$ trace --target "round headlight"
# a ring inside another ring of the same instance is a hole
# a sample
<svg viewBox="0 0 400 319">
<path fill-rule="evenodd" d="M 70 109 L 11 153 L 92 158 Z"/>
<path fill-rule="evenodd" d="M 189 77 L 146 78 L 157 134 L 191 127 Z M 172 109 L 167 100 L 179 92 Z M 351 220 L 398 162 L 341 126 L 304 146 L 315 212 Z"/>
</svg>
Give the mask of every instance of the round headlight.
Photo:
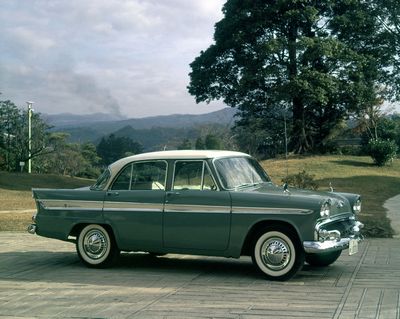
<svg viewBox="0 0 400 319">
<path fill-rule="evenodd" d="M 325 218 L 329 218 L 330 214 L 330 206 L 329 202 L 325 202 L 321 207 L 320 214 L 320 216 Z"/>
<path fill-rule="evenodd" d="M 360 213 L 361 209 L 361 199 L 357 199 L 357 200 L 353 205 L 353 212 L 356 214 Z"/>
</svg>

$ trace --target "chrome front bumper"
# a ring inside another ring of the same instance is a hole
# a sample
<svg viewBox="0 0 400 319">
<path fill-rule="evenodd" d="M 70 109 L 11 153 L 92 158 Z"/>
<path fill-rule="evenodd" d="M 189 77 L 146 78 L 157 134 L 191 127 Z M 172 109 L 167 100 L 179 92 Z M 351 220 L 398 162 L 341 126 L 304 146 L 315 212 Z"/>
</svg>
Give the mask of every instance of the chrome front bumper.
<svg viewBox="0 0 400 319">
<path fill-rule="evenodd" d="M 310 241 L 304 241 L 303 246 L 306 253 L 321 253 L 341 250 L 348 249 L 351 241 L 355 240 L 357 243 L 363 240 L 363 236 L 361 235 L 360 230 L 365 226 L 360 222 L 353 219 L 351 227 L 351 233 L 346 237 L 342 238 L 341 233 L 337 230 L 331 230 L 317 229 L 317 233 L 320 240 Z"/>
<path fill-rule="evenodd" d="M 359 242 L 363 239 L 362 236 L 360 236 L 353 238 L 342 238 L 339 240 L 327 240 L 323 242 L 317 241 L 304 241 L 303 244 L 304 249 L 306 253 L 321 253 L 341 250 L 348 249 L 349 247 L 350 241 L 355 239 L 358 243 Z"/>
</svg>

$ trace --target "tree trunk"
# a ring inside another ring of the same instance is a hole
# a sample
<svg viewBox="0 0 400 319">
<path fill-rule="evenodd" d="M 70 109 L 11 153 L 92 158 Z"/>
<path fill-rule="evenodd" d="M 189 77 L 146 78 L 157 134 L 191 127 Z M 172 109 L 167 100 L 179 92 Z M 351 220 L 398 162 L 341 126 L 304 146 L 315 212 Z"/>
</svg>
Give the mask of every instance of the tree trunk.
<svg viewBox="0 0 400 319">
<path fill-rule="evenodd" d="M 295 23 L 292 23 L 288 33 L 288 41 L 289 61 L 288 70 L 289 76 L 290 86 L 295 88 L 292 94 L 293 129 L 292 132 L 291 145 L 291 149 L 296 153 L 303 153 L 309 150 L 310 146 L 307 140 L 305 125 L 305 112 L 304 105 L 302 99 L 301 94 L 296 87 L 296 85 L 293 85 L 296 79 L 298 71 L 297 66 L 297 46 L 298 28 Z"/>
<path fill-rule="evenodd" d="M 300 97 L 294 97 L 292 102 L 293 104 L 293 126 L 291 142 L 291 147 L 294 152 L 298 154 L 304 153 L 310 150 L 310 145 L 307 139 L 305 119 L 305 109 Z"/>
</svg>

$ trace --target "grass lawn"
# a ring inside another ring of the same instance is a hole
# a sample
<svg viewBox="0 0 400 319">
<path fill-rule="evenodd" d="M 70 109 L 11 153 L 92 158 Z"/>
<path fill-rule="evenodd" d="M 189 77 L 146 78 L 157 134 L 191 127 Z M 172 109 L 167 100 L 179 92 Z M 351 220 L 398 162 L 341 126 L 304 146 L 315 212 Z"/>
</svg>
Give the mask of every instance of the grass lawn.
<svg viewBox="0 0 400 319">
<path fill-rule="evenodd" d="M 0 231 L 15 231 L 26 230 L 27 226 L 31 223 L 31 218 L 35 209 L 35 203 L 32 197 L 31 188 L 76 188 L 93 184 L 93 180 L 84 179 L 53 175 L 44 175 L 16 173 L 12 173 L 0 172 Z M 17 213 L 12 211 L 20 211 Z"/>
<path fill-rule="evenodd" d="M 263 161 L 262 164 L 272 179 L 276 184 L 281 185 L 288 169 L 288 174 L 295 174 L 304 170 L 308 173 L 314 175 L 319 185 L 319 190 L 329 190 L 329 182 L 333 186 L 335 191 L 342 192 L 351 192 L 361 194 L 363 198 L 363 208 L 359 218 L 367 225 L 364 232 L 367 236 L 378 237 L 392 237 L 392 231 L 383 204 L 386 200 L 400 193 L 400 159 L 395 160 L 390 166 L 378 167 L 373 165 L 371 158 L 367 157 L 345 156 L 314 156 L 308 157 L 290 158 L 287 162 L 283 160 L 271 160 Z M 34 175 L 0 172 L 0 230 L 25 230 L 30 221 L 35 205 L 30 192 L 32 187 L 56 188 L 73 188 L 90 185 L 94 181 L 82 179 L 51 175 Z M 11 212 L 1 213 L 1 211 L 12 211 L 14 210 L 30 210 L 32 211 L 15 213 Z"/>
<path fill-rule="evenodd" d="M 308 173 L 314 175 L 319 186 L 319 190 L 329 190 L 329 183 L 331 183 L 335 191 L 340 192 L 349 192 L 361 194 L 363 199 L 363 207 L 360 216 L 360 220 L 366 224 L 364 232 L 367 236 L 376 237 L 391 237 L 393 233 L 390 227 L 390 222 L 386 215 L 386 211 L 383 207 L 383 203 L 388 199 L 396 195 L 400 194 L 400 159 L 396 159 L 390 166 L 378 167 L 374 165 L 370 157 L 345 156 L 315 156 L 309 157 L 290 158 L 287 162 L 284 160 L 269 160 L 262 162 L 263 166 L 277 185 L 282 184 L 282 180 L 286 175 L 286 170 L 290 174 L 295 174 L 304 170 Z"/>
</svg>

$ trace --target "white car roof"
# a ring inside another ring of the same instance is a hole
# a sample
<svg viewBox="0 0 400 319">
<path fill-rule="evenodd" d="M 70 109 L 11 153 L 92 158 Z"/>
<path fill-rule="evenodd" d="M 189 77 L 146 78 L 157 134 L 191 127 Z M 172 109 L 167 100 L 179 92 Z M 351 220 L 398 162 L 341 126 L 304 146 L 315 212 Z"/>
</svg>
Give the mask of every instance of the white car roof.
<svg viewBox="0 0 400 319">
<path fill-rule="evenodd" d="M 218 150 L 175 150 L 171 151 L 164 151 L 144 153 L 131 156 L 123 158 L 111 164 L 110 167 L 111 171 L 114 172 L 118 171 L 124 166 L 128 163 L 135 161 L 156 160 L 169 159 L 204 159 L 211 158 L 232 157 L 245 156 L 249 157 L 251 155 L 244 153 L 232 151 Z"/>
</svg>

